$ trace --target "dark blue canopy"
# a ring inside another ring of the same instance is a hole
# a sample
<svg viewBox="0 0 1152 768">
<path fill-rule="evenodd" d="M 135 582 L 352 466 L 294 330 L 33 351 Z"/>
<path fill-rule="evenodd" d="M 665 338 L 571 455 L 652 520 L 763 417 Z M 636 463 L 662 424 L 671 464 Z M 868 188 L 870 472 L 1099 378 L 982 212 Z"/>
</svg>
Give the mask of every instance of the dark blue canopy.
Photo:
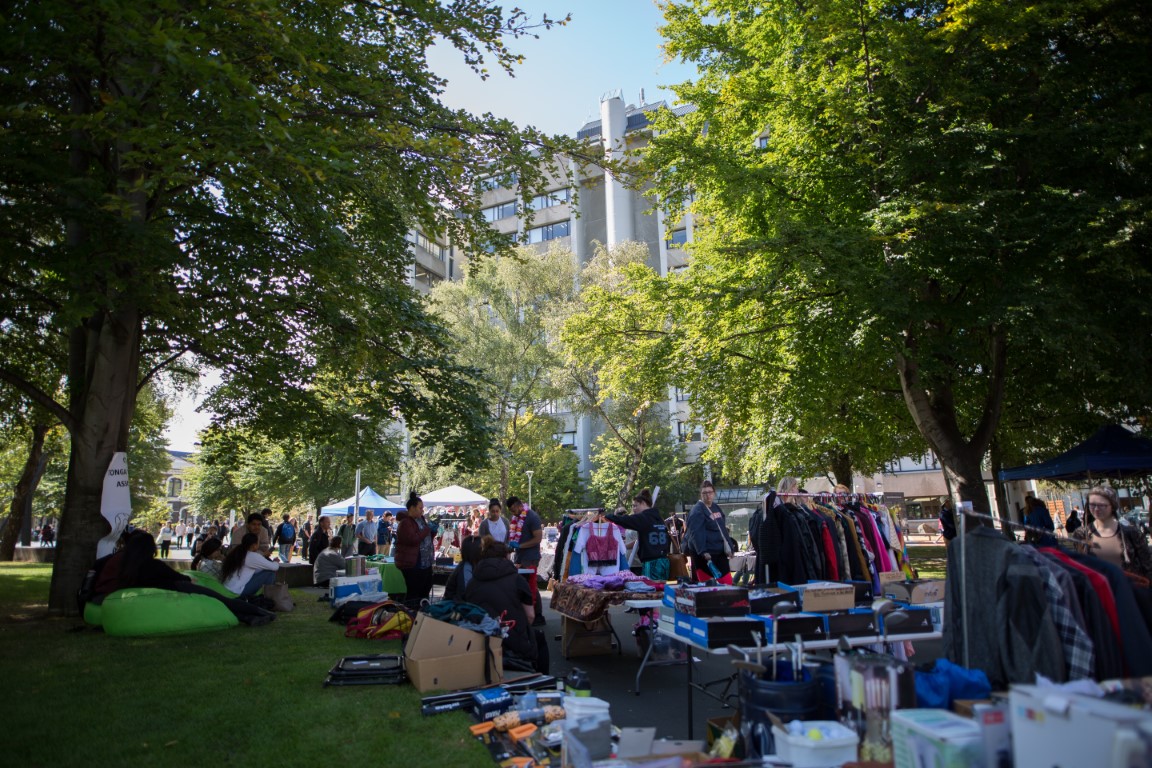
<svg viewBox="0 0 1152 768">
<path fill-rule="evenodd" d="M 1094 478 L 1117 478 L 1152 474 L 1152 440 L 1141 437 L 1120 425 L 1106 425 L 1084 442 L 1064 453 L 1041 463 L 1005 469 L 1000 472 L 1001 481 L 1035 479 L 1060 480 L 1067 481 Z"/>
</svg>

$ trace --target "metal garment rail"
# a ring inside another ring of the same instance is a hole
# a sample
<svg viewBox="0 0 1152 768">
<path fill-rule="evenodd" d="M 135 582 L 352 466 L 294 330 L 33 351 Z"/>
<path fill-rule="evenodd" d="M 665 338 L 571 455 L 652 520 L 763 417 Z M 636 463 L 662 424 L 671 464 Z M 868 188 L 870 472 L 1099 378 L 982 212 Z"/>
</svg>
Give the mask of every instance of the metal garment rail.
<svg viewBox="0 0 1152 768">
<path fill-rule="evenodd" d="M 961 617 L 964 667 L 970 670 L 968 614 L 967 610 L 966 555 L 967 525 L 961 527 L 963 532 L 960 538 L 961 567 L 960 571 L 961 601 Z M 995 523 L 998 522 L 1002 525 L 1066 541 L 1075 541 L 1065 536 L 1056 534 L 1054 530 L 1048 530 L 1002 518 L 998 518 L 962 507 L 959 511 L 963 516 Z"/>
</svg>

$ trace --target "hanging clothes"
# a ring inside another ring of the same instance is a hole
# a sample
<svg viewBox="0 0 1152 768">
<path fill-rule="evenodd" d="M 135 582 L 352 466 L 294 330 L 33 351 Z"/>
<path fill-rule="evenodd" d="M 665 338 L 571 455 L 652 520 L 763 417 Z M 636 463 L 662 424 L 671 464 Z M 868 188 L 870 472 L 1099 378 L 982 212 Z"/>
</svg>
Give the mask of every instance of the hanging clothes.
<svg viewBox="0 0 1152 768">
<path fill-rule="evenodd" d="M 620 571 L 620 558 L 626 556 L 626 547 L 618 526 L 610 523 L 585 523 L 580 528 L 573 552 L 582 555 L 582 574 L 612 575 Z"/>
</svg>

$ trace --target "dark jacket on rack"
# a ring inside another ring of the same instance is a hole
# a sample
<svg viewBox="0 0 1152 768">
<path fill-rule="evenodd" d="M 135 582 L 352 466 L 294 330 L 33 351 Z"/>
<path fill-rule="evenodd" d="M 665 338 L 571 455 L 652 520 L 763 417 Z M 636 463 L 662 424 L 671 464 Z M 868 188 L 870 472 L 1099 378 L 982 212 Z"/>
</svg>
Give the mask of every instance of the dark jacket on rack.
<svg viewBox="0 0 1152 768">
<path fill-rule="evenodd" d="M 779 570 L 781 555 L 781 544 L 783 536 L 782 525 L 783 508 L 775 492 L 770 492 L 764 498 L 760 507 L 754 514 L 750 521 L 749 538 L 752 548 L 756 553 L 755 582 L 760 585 L 768 584 L 770 580 L 779 580 Z"/>
<path fill-rule="evenodd" d="M 1010 683 L 1033 683 L 1038 673 L 1058 682 L 1065 679 L 1065 662 L 1060 638 L 1046 600 L 1043 577 L 1036 565 L 1019 551 L 1019 545 L 993 529 L 981 526 L 949 543 L 943 644 L 946 657 L 955 664 L 965 665 L 965 627 L 968 642 L 970 667 L 983 670 L 996 690 Z M 966 572 L 961 572 L 961 547 L 966 542 Z M 967 587 L 966 614 L 962 607 L 962 584 Z"/>
<path fill-rule="evenodd" d="M 654 508 L 650 508 L 639 513 L 628 515 L 605 515 L 607 520 L 624 528 L 637 531 L 639 548 L 638 555 L 641 562 L 649 562 L 668 557 L 670 541 L 668 532 L 663 519 L 658 510 Z"/>
</svg>

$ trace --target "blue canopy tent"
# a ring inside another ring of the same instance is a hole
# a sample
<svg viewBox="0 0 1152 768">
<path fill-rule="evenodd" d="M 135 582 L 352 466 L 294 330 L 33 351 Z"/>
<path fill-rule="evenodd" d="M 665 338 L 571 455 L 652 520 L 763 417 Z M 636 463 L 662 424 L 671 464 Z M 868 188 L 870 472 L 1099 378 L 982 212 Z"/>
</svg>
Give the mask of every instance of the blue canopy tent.
<svg viewBox="0 0 1152 768">
<path fill-rule="evenodd" d="M 390 501 L 377 493 L 369 487 L 365 487 L 360 494 L 359 510 L 363 513 L 370 510 L 379 515 L 386 511 L 396 512 L 405 510 L 404 506 Z M 321 516 L 343 516 L 354 513 L 356 508 L 356 497 L 352 496 L 347 499 L 323 507 L 320 512 Z"/>
<path fill-rule="evenodd" d="M 999 474 L 1001 481 L 1037 479 L 1043 480 L 1068 481 L 1102 478 L 1119 478 L 1143 476 L 1152 474 L 1152 440 L 1142 437 L 1119 425 L 1106 425 L 1085 441 L 1066 452 L 1046 461 L 1031 465 L 1003 469 Z"/>
</svg>

